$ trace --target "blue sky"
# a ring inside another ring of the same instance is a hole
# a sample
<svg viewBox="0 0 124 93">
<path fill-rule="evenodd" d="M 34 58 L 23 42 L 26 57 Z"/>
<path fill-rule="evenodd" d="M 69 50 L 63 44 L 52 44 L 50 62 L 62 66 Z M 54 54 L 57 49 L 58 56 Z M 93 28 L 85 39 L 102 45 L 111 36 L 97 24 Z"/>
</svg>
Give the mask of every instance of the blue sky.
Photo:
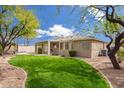
<svg viewBox="0 0 124 93">
<path fill-rule="evenodd" d="M 87 27 L 87 26 L 86 22 L 85 24 L 80 24 L 79 21 L 82 15 L 83 7 L 76 6 L 78 7 L 72 12 L 72 6 L 61 7 L 60 10 L 60 12 L 57 12 L 57 6 L 49 5 L 50 6 L 44 5 L 46 6 L 41 5 L 37 6 L 39 5 L 35 5 L 33 6 L 25 6 L 27 10 L 32 10 L 35 15 L 38 19 L 40 23 L 40 27 L 37 29 L 40 29 L 40 31 L 48 31 L 48 33 L 50 29 L 54 29 L 58 27 L 63 28 L 64 30 L 64 28 L 68 31 L 69 31 L 73 30 L 74 34 L 76 32 L 83 33 L 82 30 Z M 30 45 L 35 44 L 35 42 L 37 42 L 47 40 L 52 38 L 55 36 L 50 36 L 46 34 L 42 35 L 41 37 L 33 39 L 34 40 L 30 40 Z M 102 35 L 98 34 L 99 35 L 95 35 L 95 37 L 100 39 L 104 41 L 105 41 L 109 40 Z M 92 20 L 90 24 L 91 31 L 93 26 L 94 22 L 94 18 L 93 20 L 92 17 L 89 16 L 85 19 L 88 20 Z M 22 39 L 18 39 L 19 44 L 24 44 L 24 40 Z"/>
</svg>

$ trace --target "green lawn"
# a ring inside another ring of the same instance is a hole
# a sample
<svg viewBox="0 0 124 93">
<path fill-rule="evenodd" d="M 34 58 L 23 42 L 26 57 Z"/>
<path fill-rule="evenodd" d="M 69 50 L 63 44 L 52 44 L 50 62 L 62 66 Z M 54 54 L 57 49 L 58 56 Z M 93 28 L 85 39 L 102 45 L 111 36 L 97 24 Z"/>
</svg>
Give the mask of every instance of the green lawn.
<svg viewBox="0 0 124 93">
<path fill-rule="evenodd" d="M 89 65 L 83 61 L 76 59 L 72 58 L 68 58 L 53 56 L 41 56 L 23 55 L 17 55 L 17 56 L 13 58 L 8 62 L 12 65 L 23 68 L 28 74 L 26 83 L 26 87 L 37 88 L 97 88 L 101 87 L 103 88 L 110 87 L 109 85 L 103 77 L 93 68 Z"/>
</svg>

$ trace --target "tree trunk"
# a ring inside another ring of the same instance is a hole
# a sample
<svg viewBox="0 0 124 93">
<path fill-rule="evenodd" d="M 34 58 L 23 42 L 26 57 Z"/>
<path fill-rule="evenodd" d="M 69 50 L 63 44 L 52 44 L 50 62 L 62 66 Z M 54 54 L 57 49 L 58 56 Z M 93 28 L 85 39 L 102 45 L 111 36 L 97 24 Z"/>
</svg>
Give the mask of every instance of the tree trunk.
<svg viewBox="0 0 124 93">
<path fill-rule="evenodd" d="M 4 59 L 5 57 L 5 48 L 3 48 L 1 55 Z"/>
<path fill-rule="evenodd" d="M 11 44 L 7 46 L 2 46 L 2 53 L 1 54 L 4 59 L 5 57 L 5 55 L 11 47 Z"/>
<path fill-rule="evenodd" d="M 27 38 L 26 42 L 27 40 L 27 46 L 29 46 L 29 39 Z"/>
<path fill-rule="evenodd" d="M 114 68 L 115 69 L 121 69 L 121 68 L 118 61 L 117 60 L 116 56 L 113 54 L 112 53 L 108 54 L 108 55 Z"/>
</svg>

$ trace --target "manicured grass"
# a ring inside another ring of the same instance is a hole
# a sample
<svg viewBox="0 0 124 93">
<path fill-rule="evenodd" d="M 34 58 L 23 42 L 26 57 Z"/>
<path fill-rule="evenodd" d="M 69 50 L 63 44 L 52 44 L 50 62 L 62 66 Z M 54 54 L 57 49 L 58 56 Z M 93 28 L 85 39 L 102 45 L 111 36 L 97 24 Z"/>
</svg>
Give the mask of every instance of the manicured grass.
<svg viewBox="0 0 124 93">
<path fill-rule="evenodd" d="M 26 83 L 26 87 L 37 88 L 97 88 L 102 87 L 102 88 L 106 87 L 110 87 L 109 85 L 103 77 L 93 68 L 89 65 L 83 61 L 76 59 L 72 58 L 68 58 L 53 56 L 41 56 L 23 55 L 17 55 L 17 56 L 13 58 L 8 62 L 11 64 L 15 66 L 17 66 L 23 68 L 28 74 Z"/>
</svg>

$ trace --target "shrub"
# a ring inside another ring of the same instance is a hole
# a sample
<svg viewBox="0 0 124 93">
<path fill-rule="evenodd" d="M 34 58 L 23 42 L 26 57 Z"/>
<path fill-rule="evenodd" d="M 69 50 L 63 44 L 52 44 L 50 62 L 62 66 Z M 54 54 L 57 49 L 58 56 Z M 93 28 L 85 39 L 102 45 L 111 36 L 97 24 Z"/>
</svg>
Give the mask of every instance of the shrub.
<svg viewBox="0 0 124 93">
<path fill-rule="evenodd" d="M 0 47 L 0 55 L 1 55 L 3 50 L 1 44 Z"/>
<path fill-rule="evenodd" d="M 69 55 L 72 57 L 76 56 L 76 51 L 74 50 L 69 50 Z"/>
<path fill-rule="evenodd" d="M 124 60 L 124 50 L 119 50 L 117 53 L 117 55 L 120 60 Z"/>
</svg>

